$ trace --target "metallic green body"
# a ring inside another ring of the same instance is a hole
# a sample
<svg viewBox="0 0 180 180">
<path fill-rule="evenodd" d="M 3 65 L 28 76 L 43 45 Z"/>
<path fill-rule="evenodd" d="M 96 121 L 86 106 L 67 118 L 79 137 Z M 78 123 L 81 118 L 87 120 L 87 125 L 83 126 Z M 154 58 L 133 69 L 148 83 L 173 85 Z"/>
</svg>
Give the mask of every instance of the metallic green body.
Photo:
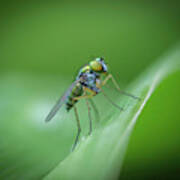
<svg viewBox="0 0 180 180">
<path fill-rule="evenodd" d="M 69 88 L 64 94 L 57 102 L 51 110 L 47 116 L 45 120 L 47 122 L 51 120 L 62 106 L 64 103 L 66 107 L 67 112 L 68 111 L 73 107 L 75 113 L 78 131 L 77 135 L 76 136 L 74 144 L 72 148 L 72 152 L 74 150 L 78 142 L 81 130 L 80 122 L 77 110 L 77 107 L 74 105 L 81 99 L 86 99 L 86 102 L 88 108 L 89 124 L 89 135 L 91 134 L 92 130 L 92 117 L 91 117 L 89 101 L 87 99 L 91 99 L 92 97 L 96 95 L 100 92 L 102 92 L 104 96 L 110 103 L 120 110 L 123 110 L 123 108 L 114 103 L 104 92 L 101 87 L 106 84 L 109 79 L 112 79 L 112 81 L 119 92 L 131 97 L 135 99 L 141 99 L 137 97 L 125 92 L 121 90 L 115 80 L 111 74 L 108 74 L 108 69 L 106 63 L 105 63 L 103 58 L 97 58 L 93 61 L 89 62 L 89 64 L 80 69 L 79 73 L 75 80 Z M 101 76 L 106 73 L 106 77 L 101 82 Z M 95 112 L 97 112 L 96 106 L 92 103 L 91 102 L 93 109 L 94 107 Z"/>
<path fill-rule="evenodd" d="M 107 72 L 107 68 L 103 60 L 103 58 L 97 58 L 96 60 L 89 62 L 90 63 L 81 68 L 77 77 L 76 80 L 79 80 L 83 75 L 84 79 L 84 82 L 80 82 L 76 84 L 69 94 L 66 99 L 66 110 L 69 111 L 74 105 L 74 104 L 78 102 L 78 100 L 73 99 L 75 98 L 83 95 L 84 91 L 84 88 L 82 87 L 86 87 L 91 90 L 96 94 L 98 94 L 100 91 L 98 87 L 97 88 L 96 83 L 99 79 L 100 82 L 100 76 L 105 72 Z"/>
</svg>

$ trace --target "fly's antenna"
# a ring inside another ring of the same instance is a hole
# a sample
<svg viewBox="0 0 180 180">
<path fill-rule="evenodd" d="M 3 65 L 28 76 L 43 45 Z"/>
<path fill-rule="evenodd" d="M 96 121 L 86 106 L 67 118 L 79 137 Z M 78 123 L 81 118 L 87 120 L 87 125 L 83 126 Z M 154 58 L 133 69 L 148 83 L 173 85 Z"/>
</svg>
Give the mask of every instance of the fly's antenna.
<svg viewBox="0 0 180 180">
<path fill-rule="evenodd" d="M 109 97 L 110 96 L 107 96 L 105 92 L 101 89 L 101 91 L 104 96 L 113 106 L 117 108 L 121 111 L 125 110 L 124 109 L 113 102 Z"/>
</svg>

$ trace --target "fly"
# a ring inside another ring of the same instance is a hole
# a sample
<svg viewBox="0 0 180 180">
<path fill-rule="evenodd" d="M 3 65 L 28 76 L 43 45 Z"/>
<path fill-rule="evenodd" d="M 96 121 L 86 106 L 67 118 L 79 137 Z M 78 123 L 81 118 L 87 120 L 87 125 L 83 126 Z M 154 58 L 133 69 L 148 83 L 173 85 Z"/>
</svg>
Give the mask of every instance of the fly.
<svg viewBox="0 0 180 180">
<path fill-rule="evenodd" d="M 112 75 L 108 72 L 108 68 L 106 62 L 105 64 L 104 58 L 100 57 L 101 58 L 96 58 L 95 60 L 91 61 L 86 65 L 80 69 L 79 73 L 76 78 L 76 79 L 65 93 L 57 102 L 46 117 L 45 122 L 49 122 L 55 115 L 61 107 L 65 104 L 65 106 L 68 113 L 73 107 L 75 115 L 77 124 L 78 131 L 72 148 L 72 152 L 74 150 L 78 142 L 81 131 L 81 129 L 79 117 L 77 109 L 76 104 L 79 100 L 84 99 L 86 100 L 86 104 L 88 109 L 89 125 L 89 136 L 92 132 L 92 123 L 91 110 L 89 102 L 91 102 L 91 104 L 96 112 L 97 112 L 97 110 L 92 101 L 88 101 L 88 99 L 90 99 L 101 92 L 104 96 L 112 105 L 120 110 L 123 110 L 123 108 L 113 102 L 102 89 L 103 86 L 111 79 L 115 87 L 120 93 L 131 97 L 135 99 L 141 99 L 139 98 L 126 92 L 122 91 Z M 101 80 L 103 75 L 105 75 L 105 76 L 104 80 Z"/>
</svg>

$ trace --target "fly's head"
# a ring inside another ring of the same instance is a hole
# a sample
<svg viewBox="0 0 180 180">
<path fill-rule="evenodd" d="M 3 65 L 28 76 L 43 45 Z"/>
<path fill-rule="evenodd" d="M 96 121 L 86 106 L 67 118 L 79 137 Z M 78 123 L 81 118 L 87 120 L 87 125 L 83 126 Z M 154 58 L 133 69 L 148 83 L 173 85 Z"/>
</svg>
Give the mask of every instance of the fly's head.
<svg viewBox="0 0 180 180">
<path fill-rule="evenodd" d="M 96 72 L 101 73 L 105 73 L 105 75 L 108 71 L 107 65 L 104 60 L 104 58 L 100 57 L 101 58 L 97 58 L 89 63 L 91 69 Z"/>
</svg>

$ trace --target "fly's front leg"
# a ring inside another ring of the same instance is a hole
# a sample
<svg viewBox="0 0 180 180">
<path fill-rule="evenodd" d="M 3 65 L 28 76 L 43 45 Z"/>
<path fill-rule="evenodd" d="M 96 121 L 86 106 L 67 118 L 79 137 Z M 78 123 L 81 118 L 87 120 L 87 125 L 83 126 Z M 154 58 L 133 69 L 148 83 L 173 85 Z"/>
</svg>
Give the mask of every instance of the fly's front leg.
<svg viewBox="0 0 180 180">
<path fill-rule="evenodd" d="M 108 74 L 106 78 L 105 78 L 101 84 L 101 86 L 103 86 L 111 79 L 113 83 L 118 91 L 121 91 L 119 85 L 118 84 L 112 75 L 113 74 Z"/>
<path fill-rule="evenodd" d="M 135 96 L 120 89 L 119 85 L 118 84 L 112 75 L 113 74 L 109 74 L 103 81 L 101 84 L 101 86 L 103 86 L 111 79 L 113 83 L 116 88 L 120 93 L 133 98 L 136 99 L 140 100 L 140 98 Z"/>
<path fill-rule="evenodd" d="M 76 138 L 73 146 L 72 151 L 74 150 L 78 142 L 81 131 L 80 122 L 77 110 L 76 106 L 74 104 L 74 110 L 77 124 L 78 132 L 76 136 Z"/>
</svg>

